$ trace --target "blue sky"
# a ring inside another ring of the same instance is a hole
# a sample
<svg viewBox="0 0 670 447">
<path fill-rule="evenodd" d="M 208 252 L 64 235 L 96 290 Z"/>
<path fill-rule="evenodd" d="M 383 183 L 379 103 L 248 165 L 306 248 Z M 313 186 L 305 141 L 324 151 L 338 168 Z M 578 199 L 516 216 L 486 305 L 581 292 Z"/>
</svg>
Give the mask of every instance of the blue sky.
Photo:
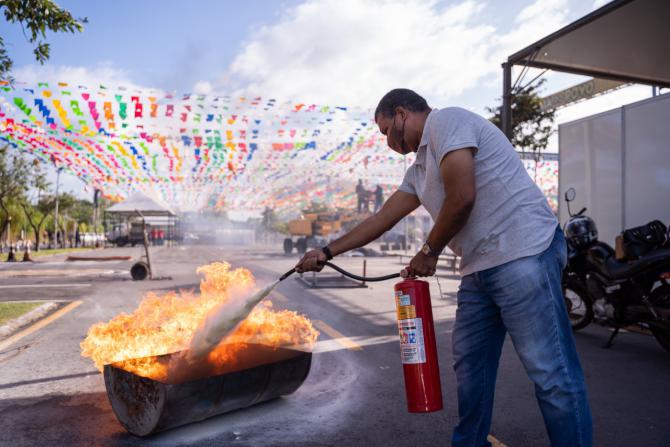
<svg viewBox="0 0 670 447">
<path fill-rule="evenodd" d="M 119 0 L 111 1 L 65 0 L 57 3 L 77 17 L 87 17 L 89 21 L 82 34 L 49 34 L 48 39 L 52 46 L 49 65 L 59 65 L 93 67 L 103 64 L 109 64 L 128 73 L 128 78 L 140 84 L 170 90 L 187 91 L 199 79 L 206 79 L 214 73 L 223 72 L 239 50 L 241 44 L 255 28 L 277 20 L 282 10 L 298 2 L 257 1 L 237 2 L 202 0 L 188 2 L 176 0 Z M 10 26 L 3 22 L 3 32 L 16 67 L 33 63 L 32 52 L 18 25 Z"/>
<path fill-rule="evenodd" d="M 52 34 L 47 37 L 53 48 L 49 67 L 84 67 L 91 70 L 102 67 L 113 69 L 121 82 L 131 82 L 143 86 L 186 92 L 193 90 L 198 82 L 210 83 L 218 90 L 245 88 L 249 83 L 264 86 L 249 71 L 259 68 L 252 63 L 241 72 L 231 73 L 231 66 L 237 57 L 244 57 L 246 45 L 257 43 L 271 47 L 272 36 L 262 39 L 262 29 L 285 26 L 277 31 L 290 33 L 291 52 L 283 50 L 284 60 L 274 62 L 273 69 L 278 72 L 294 64 L 304 63 L 309 70 L 309 62 L 317 59 L 308 49 L 316 43 L 330 38 L 336 45 L 339 38 L 347 39 L 360 34 L 367 41 L 364 30 L 350 25 L 380 20 L 390 24 L 375 36 L 380 45 L 386 45 L 387 61 L 395 60 L 403 73 L 424 68 L 435 61 L 427 50 L 424 59 L 414 59 L 409 66 L 403 59 L 407 39 L 412 34 L 404 34 L 403 28 L 421 28 L 423 17 L 438 15 L 447 9 L 469 4 L 479 9 L 467 17 L 456 17 L 451 25 L 472 30 L 482 28 L 496 38 L 503 38 L 520 26 L 516 21 L 523 11 L 538 5 L 536 16 L 525 23 L 527 39 L 517 39 L 503 45 L 507 51 L 497 52 L 498 58 L 486 62 L 491 65 L 498 65 L 506 54 L 530 43 L 533 39 L 589 12 L 594 4 L 590 1 L 569 0 L 457 1 L 425 1 L 416 3 L 424 6 L 425 16 L 418 15 L 411 23 L 405 23 L 401 14 L 384 14 L 399 2 L 377 1 L 336 2 L 335 17 L 313 16 L 316 29 L 306 29 L 305 21 L 296 20 L 291 28 L 291 17 L 298 5 L 311 4 L 317 8 L 325 2 L 313 1 L 195 1 L 188 2 L 172 0 L 108 1 L 65 0 L 58 3 L 78 17 L 87 17 L 89 21 L 82 34 Z M 499 89 L 497 66 L 494 73 L 480 78 L 487 85 L 467 86 L 462 93 L 437 94 L 435 99 L 447 99 L 480 109 L 495 98 Z M 3 32 L 16 68 L 34 65 L 31 49 L 18 26 L 3 24 Z M 365 20 L 357 22 L 338 20 L 337 13 L 345 17 L 348 13 L 363 15 Z M 435 51 L 440 63 L 457 66 L 463 63 L 458 57 L 447 59 Z M 349 51 L 351 59 L 363 65 L 367 62 L 364 55 Z M 319 18 L 335 25 L 319 33 Z M 453 33 L 443 45 L 458 45 Z M 395 86 L 407 81 L 407 76 L 398 76 Z M 315 66 L 314 77 L 323 77 L 323 72 Z M 321 51 L 323 62 L 327 65 L 328 51 Z M 408 8 L 420 9 L 409 2 L 401 2 Z M 465 64 L 463 70 L 474 71 L 471 65 Z M 290 96 L 297 96 L 301 92 L 289 90 Z M 323 11 L 332 13 L 333 9 L 325 6 Z M 388 71 L 394 71 L 394 64 L 389 64 Z M 430 32 L 419 37 L 431 38 Z M 444 84 L 454 83 L 445 77 Z M 416 89 L 422 90 L 419 82 Z"/>
<path fill-rule="evenodd" d="M 297 1 L 252 0 L 244 2 L 201 0 L 186 2 L 182 0 L 118 0 L 114 1 L 60 0 L 59 5 L 68 10 L 76 17 L 87 17 L 89 21 L 83 34 L 49 34 L 48 41 L 52 44 L 51 65 L 93 66 L 108 63 L 127 71 L 135 82 L 167 89 L 187 90 L 199 79 L 206 79 L 215 73 L 224 71 L 241 48 L 244 41 L 252 37 L 255 30 L 264 25 L 270 25 L 280 19 L 283 12 L 301 3 Z M 22 34 L 20 26 L 2 23 L 2 33 L 6 38 L 10 52 L 17 66 L 33 63 L 31 48 Z M 487 9 L 486 14 L 503 24 L 528 1 L 516 0 L 507 3 L 507 7 Z M 174 76 L 175 71 L 183 72 L 182 64 L 190 64 L 187 76 Z M 296 44 L 300 44 L 300 36 L 296 35 Z M 439 2 L 444 6 L 455 2 Z M 502 14 L 492 13 L 496 9 Z"/>
<path fill-rule="evenodd" d="M 181 93 L 245 94 L 321 104 L 337 104 L 374 108 L 378 99 L 391 88 L 409 86 L 425 96 L 433 107 L 458 105 L 486 115 L 485 107 L 497 104 L 501 89 L 501 62 L 509 55 L 605 4 L 607 0 L 452 0 L 448 1 L 396 0 L 338 0 L 230 1 L 124 0 L 106 1 L 64 0 L 57 2 L 77 17 L 88 17 L 83 34 L 50 34 L 51 58 L 43 67 L 36 64 L 20 27 L 0 20 L 0 31 L 15 62 L 13 77 L 27 83 L 63 81 L 94 86 L 98 84 L 137 86 Z M 633 87 L 559 111 L 559 123 L 622 105 L 650 95 L 649 87 Z M 547 76 L 546 94 L 583 81 L 582 77 L 552 73 Z M 66 180 L 66 190 L 81 190 L 80 182 Z"/>
</svg>

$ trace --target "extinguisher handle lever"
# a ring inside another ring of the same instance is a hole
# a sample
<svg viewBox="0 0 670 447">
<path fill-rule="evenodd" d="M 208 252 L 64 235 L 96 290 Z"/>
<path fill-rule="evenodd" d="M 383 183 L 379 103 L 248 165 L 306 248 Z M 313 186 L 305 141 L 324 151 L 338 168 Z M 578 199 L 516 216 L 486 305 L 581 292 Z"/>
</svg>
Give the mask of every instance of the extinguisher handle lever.
<svg viewBox="0 0 670 447">
<path fill-rule="evenodd" d="M 411 275 L 407 267 L 405 268 L 403 268 L 400 272 L 400 277 L 403 278 L 416 278 L 416 275 Z"/>
</svg>

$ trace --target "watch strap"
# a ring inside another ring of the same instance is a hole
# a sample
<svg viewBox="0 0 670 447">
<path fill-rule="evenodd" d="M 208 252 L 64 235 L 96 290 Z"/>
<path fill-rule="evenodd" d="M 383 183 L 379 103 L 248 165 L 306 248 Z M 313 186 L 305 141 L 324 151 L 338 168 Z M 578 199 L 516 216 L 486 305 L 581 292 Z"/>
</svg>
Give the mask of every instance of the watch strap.
<svg viewBox="0 0 670 447">
<path fill-rule="evenodd" d="M 428 252 L 430 252 L 426 255 L 429 256 L 434 257 L 439 256 L 440 253 L 435 251 L 430 245 L 427 241 L 423 244 L 428 248 Z"/>
<path fill-rule="evenodd" d="M 326 256 L 327 260 L 329 260 L 333 259 L 333 255 L 331 251 L 327 245 L 323 247 L 322 246 L 321 250 Z"/>
</svg>

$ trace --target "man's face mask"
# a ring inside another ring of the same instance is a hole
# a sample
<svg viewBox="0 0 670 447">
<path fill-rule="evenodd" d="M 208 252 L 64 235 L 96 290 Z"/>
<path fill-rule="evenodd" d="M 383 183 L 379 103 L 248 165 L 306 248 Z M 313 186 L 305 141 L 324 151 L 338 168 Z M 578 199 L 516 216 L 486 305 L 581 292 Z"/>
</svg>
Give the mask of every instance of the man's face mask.
<svg viewBox="0 0 670 447">
<path fill-rule="evenodd" d="M 396 124 L 396 118 L 399 112 L 395 112 L 393 118 L 393 124 L 391 129 L 389 133 L 393 135 L 393 141 L 399 143 L 400 147 L 400 153 L 404 155 L 410 152 L 410 150 L 405 140 L 405 127 L 406 117 L 402 121 L 402 126 L 400 130 L 397 129 Z"/>
</svg>

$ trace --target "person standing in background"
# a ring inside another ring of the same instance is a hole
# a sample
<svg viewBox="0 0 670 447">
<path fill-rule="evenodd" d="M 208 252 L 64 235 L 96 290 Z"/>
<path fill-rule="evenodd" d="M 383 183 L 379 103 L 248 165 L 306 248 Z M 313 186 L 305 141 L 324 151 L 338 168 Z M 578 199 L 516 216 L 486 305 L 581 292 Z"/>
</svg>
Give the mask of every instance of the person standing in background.
<svg viewBox="0 0 670 447">
<path fill-rule="evenodd" d="M 383 188 L 378 184 L 376 188 L 374 193 L 375 197 L 374 198 L 375 200 L 374 213 L 377 213 L 381 208 L 383 204 L 384 197 Z"/>
</svg>

